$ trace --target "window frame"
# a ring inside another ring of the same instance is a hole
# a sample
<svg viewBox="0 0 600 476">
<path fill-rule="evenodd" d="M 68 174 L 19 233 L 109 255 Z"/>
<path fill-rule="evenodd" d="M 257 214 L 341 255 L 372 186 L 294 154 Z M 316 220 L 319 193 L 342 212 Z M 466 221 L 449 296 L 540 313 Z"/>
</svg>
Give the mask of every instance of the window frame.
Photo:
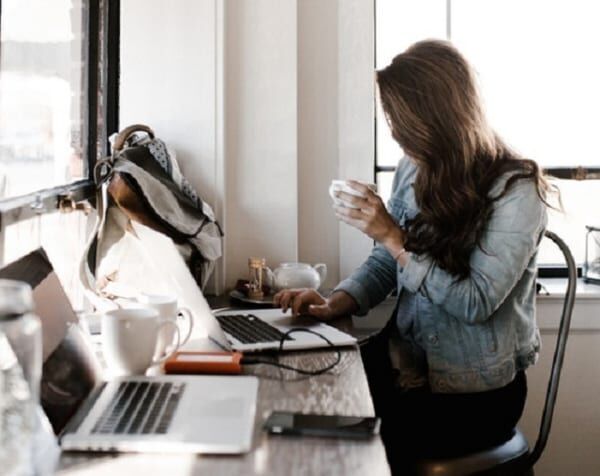
<svg viewBox="0 0 600 476">
<path fill-rule="evenodd" d="M 86 105 L 87 111 L 84 127 L 86 141 L 84 159 L 87 163 L 87 178 L 21 195 L 0 200 L 0 252 L 2 248 L 3 232 L 7 226 L 44 214 L 58 211 L 66 200 L 72 203 L 88 201 L 94 206 L 95 188 L 93 177 L 94 166 L 99 155 L 106 156 L 109 150 L 108 136 L 118 130 L 119 103 L 120 23 L 120 0 L 90 0 L 87 6 L 87 17 L 88 37 L 86 71 Z M 0 21 L 2 16 L 2 0 L 0 0 Z M 102 131 L 98 130 L 101 123 Z"/>
<path fill-rule="evenodd" d="M 543 173 L 547 176 L 560 179 L 575 180 L 587 180 L 600 179 L 600 165 L 598 166 L 578 166 L 564 167 L 560 166 L 544 168 Z M 544 264 L 538 266 L 538 276 L 544 278 L 562 278 L 567 277 L 568 273 L 566 264 Z M 374 132 L 375 136 L 374 145 L 374 173 L 375 181 L 377 181 L 378 173 L 395 172 L 396 166 L 378 164 L 378 115 L 374 113 Z M 374 53 L 374 69 L 377 70 L 377 6 L 378 0 L 374 0 L 373 6 L 374 10 L 374 17 L 373 15 L 374 27 L 373 31 L 374 37 L 373 43 Z M 446 39 L 451 41 L 452 0 L 446 0 Z M 577 276 L 582 277 L 582 265 L 577 265 Z M 375 105 L 377 109 L 376 98 L 374 98 Z"/>
</svg>

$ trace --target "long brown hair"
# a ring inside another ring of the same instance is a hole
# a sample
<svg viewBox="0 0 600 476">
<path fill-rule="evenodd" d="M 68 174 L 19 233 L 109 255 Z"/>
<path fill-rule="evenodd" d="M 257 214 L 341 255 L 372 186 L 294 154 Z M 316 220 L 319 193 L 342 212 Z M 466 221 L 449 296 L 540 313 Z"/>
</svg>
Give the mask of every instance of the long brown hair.
<svg viewBox="0 0 600 476">
<path fill-rule="evenodd" d="M 473 71 L 462 55 L 448 42 L 433 40 L 417 42 L 403 53 L 395 57 L 390 65 L 376 73 L 382 106 L 394 138 L 418 167 L 414 185 L 415 200 L 421 211 L 408 223 L 405 249 L 420 254 L 428 253 L 442 269 L 462 279 L 470 274 L 470 257 L 475 247 L 479 245 L 486 224 L 490 217 L 494 202 L 504 195 L 517 180 L 528 179 L 535 183 L 539 197 L 544 202 L 549 187 L 536 162 L 520 157 L 506 145 L 489 126 L 484 113 Z M 500 195 L 490 198 L 490 190 L 500 176 L 513 171 Z"/>
</svg>

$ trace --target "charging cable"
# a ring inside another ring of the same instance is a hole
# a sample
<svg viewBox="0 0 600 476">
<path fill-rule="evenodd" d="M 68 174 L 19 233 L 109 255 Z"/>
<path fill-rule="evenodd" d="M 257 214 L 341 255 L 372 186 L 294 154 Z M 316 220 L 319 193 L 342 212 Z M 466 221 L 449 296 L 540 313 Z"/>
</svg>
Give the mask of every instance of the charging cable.
<svg viewBox="0 0 600 476">
<path fill-rule="evenodd" d="M 241 365 L 256 365 L 260 364 L 269 365 L 288 370 L 304 375 L 314 376 L 326 373 L 340 363 L 341 359 L 341 351 L 325 336 L 317 332 L 304 328 L 292 328 L 283 334 L 280 340 L 277 357 L 278 359 L 284 349 L 284 341 L 293 333 L 300 332 L 304 332 L 312 334 L 324 340 L 336 353 L 336 360 L 332 363 L 322 368 L 315 370 L 309 370 L 296 367 L 281 363 L 278 361 L 273 361 L 262 359 L 249 358 L 244 356 L 241 360 Z"/>
</svg>

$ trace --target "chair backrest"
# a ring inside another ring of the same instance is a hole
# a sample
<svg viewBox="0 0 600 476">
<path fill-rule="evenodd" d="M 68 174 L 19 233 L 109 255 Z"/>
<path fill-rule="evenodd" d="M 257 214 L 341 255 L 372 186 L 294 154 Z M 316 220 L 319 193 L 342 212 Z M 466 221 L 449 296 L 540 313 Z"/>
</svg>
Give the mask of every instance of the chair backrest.
<svg viewBox="0 0 600 476">
<path fill-rule="evenodd" d="M 529 456 L 528 465 L 531 467 L 538 461 L 546 445 L 551 427 L 552 419 L 558 391 L 561 370 L 563 364 L 566 345 L 570 327 L 572 312 L 575 300 L 575 294 L 577 279 L 577 269 L 572 254 L 564 241 L 551 231 L 546 231 L 545 236 L 553 241 L 560 249 L 564 256 L 567 265 L 568 275 L 568 282 L 557 339 L 557 344 L 554 353 L 550 377 L 547 389 L 545 403 L 538 436 L 536 443 Z"/>
</svg>

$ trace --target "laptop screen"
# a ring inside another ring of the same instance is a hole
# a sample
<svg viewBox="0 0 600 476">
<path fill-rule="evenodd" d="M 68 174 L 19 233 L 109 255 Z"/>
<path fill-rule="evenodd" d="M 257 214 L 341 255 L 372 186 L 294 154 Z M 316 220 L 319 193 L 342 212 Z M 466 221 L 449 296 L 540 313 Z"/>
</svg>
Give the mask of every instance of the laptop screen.
<svg viewBox="0 0 600 476">
<path fill-rule="evenodd" d="M 32 286 L 35 310 L 41 321 L 43 346 L 43 363 L 41 387 L 41 404 L 56 434 L 60 432 L 84 400 L 101 379 L 101 370 L 92 345 L 84 331 L 79 326 L 77 317 L 44 250 L 41 248 L 0 269 L 0 278 L 17 280 L 26 282 Z"/>
</svg>

